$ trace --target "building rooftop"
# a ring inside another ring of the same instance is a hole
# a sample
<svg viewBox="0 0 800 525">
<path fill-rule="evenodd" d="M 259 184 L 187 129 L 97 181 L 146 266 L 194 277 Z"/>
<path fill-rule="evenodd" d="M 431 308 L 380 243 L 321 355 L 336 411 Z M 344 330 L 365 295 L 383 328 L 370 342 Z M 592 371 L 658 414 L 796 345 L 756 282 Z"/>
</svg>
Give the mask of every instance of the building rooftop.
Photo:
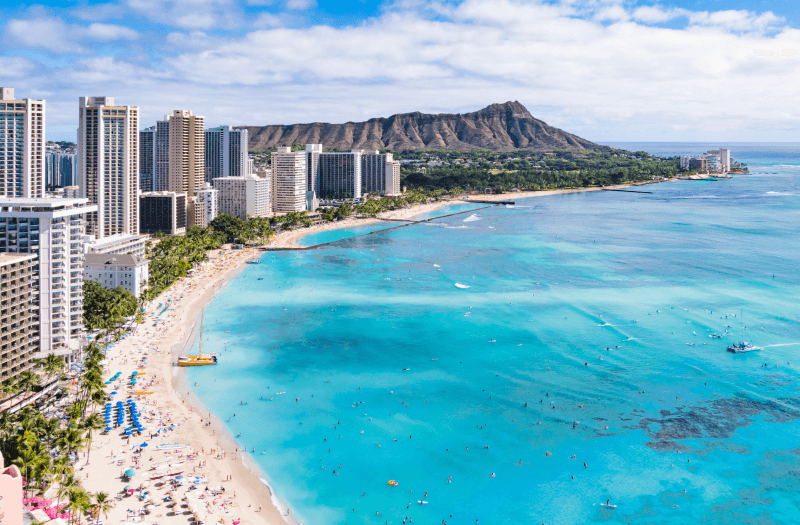
<svg viewBox="0 0 800 525">
<path fill-rule="evenodd" d="M 0 196 L 0 207 L 26 207 L 49 208 L 55 209 L 59 208 L 80 206 L 88 203 L 88 198 L 64 198 L 60 197 L 30 198 L 14 197 Z"/>
<path fill-rule="evenodd" d="M 122 267 L 138 266 L 148 261 L 145 258 L 128 254 L 85 254 L 84 268 L 96 268 L 101 266 L 112 267 Z"/>
<path fill-rule="evenodd" d="M 0 266 L 3 266 L 20 262 L 26 260 L 34 259 L 39 256 L 36 254 L 22 254 L 4 253 L 0 253 Z"/>
</svg>

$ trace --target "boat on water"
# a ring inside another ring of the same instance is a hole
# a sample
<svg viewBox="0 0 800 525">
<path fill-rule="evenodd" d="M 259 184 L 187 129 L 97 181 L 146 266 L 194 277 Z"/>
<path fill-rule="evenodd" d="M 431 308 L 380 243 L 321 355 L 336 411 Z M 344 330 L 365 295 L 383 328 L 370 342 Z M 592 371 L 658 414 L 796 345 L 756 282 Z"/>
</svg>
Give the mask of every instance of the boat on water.
<svg viewBox="0 0 800 525">
<path fill-rule="evenodd" d="M 750 342 L 742 341 L 742 342 L 731 344 L 726 350 L 733 353 L 741 353 L 761 350 L 761 347 L 755 346 Z"/>
<path fill-rule="evenodd" d="M 752 344 L 751 342 L 744 341 L 744 332 L 745 328 L 744 324 L 743 311 L 740 312 L 740 317 L 742 325 L 741 333 L 742 339 L 740 342 L 732 344 L 728 346 L 727 351 L 733 353 L 742 353 L 761 350 L 761 348 Z"/>
<path fill-rule="evenodd" d="M 203 320 L 204 312 L 201 316 L 200 334 L 198 354 L 194 355 L 183 356 L 178 358 L 178 366 L 182 367 L 197 366 L 217 365 L 217 358 L 216 354 L 202 354 L 202 344 Z"/>
</svg>

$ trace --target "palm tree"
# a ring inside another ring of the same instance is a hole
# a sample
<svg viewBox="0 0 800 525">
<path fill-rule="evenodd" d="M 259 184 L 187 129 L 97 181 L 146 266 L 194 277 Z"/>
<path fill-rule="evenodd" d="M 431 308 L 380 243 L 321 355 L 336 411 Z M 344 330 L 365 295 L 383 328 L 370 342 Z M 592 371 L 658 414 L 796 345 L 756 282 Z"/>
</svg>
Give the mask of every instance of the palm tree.
<svg viewBox="0 0 800 525">
<path fill-rule="evenodd" d="M 51 377 L 60 373 L 63 369 L 65 365 L 63 358 L 53 354 L 49 354 L 44 358 L 38 361 L 42 366 L 43 371 L 47 374 L 48 382 Z"/>
<path fill-rule="evenodd" d="M 107 513 L 111 508 L 111 503 L 109 499 L 109 495 L 104 492 L 100 492 L 95 495 L 95 509 L 97 518 L 101 514 L 107 518 Z"/>
<path fill-rule="evenodd" d="M 34 388 L 39 387 L 40 381 L 40 377 L 35 373 L 31 370 L 25 370 L 19 374 L 17 381 L 22 391 L 32 392 Z"/>
<path fill-rule="evenodd" d="M 18 394 L 20 390 L 19 386 L 13 377 L 10 377 L 3 381 L 0 387 L 0 391 L 4 394 L 10 396 L 11 400 Z"/>
<path fill-rule="evenodd" d="M 86 463 L 88 466 L 92 439 L 93 431 L 104 428 L 104 424 L 103 420 L 98 413 L 92 413 L 85 418 L 81 424 L 82 429 L 86 431 L 86 439 L 88 440 L 87 455 L 87 459 Z"/>
</svg>

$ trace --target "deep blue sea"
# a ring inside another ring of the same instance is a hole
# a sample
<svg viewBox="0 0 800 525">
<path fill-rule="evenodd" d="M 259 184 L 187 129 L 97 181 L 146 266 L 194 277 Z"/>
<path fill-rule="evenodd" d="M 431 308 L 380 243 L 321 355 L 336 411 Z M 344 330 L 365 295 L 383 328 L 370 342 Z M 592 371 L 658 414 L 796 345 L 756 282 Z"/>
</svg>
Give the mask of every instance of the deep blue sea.
<svg viewBox="0 0 800 525">
<path fill-rule="evenodd" d="M 589 192 L 518 200 L 515 205 L 486 208 L 407 227 L 344 239 L 313 250 L 268 253 L 233 280 L 205 310 L 204 349 L 219 352 L 218 366 L 185 370 L 196 394 L 248 448 L 278 496 L 305 525 L 404 523 L 505 525 L 607 523 L 646 524 L 800 523 L 800 304 L 800 144 L 732 144 L 733 157 L 748 164 L 752 173 L 718 181 L 679 181 L 634 188 L 653 193 Z M 697 153 L 720 144 L 618 144 L 659 154 Z M 724 350 L 743 335 L 763 350 L 737 356 Z M 609 499 L 616 509 L 601 507 Z"/>
</svg>

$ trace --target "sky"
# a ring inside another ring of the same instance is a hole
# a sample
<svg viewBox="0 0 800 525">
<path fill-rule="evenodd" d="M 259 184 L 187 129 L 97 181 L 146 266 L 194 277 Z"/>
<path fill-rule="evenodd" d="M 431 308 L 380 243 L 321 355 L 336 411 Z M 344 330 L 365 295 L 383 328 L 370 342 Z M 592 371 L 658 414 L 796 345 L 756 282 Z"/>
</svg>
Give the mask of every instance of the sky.
<svg viewBox="0 0 800 525">
<path fill-rule="evenodd" d="M 536 118 L 593 141 L 800 141 L 800 13 L 795 0 L 748 1 L 734 0 L 385 0 L 46 0 L 36 3 L 0 0 L 0 85 L 14 87 L 18 98 L 46 99 L 48 140 L 75 140 L 79 96 L 114 96 L 117 104 L 139 106 L 142 129 L 176 109 L 187 109 L 205 117 L 206 126 L 360 121 L 404 112 L 463 113 L 511 100 L 521 101 Z"/>
</svg>

